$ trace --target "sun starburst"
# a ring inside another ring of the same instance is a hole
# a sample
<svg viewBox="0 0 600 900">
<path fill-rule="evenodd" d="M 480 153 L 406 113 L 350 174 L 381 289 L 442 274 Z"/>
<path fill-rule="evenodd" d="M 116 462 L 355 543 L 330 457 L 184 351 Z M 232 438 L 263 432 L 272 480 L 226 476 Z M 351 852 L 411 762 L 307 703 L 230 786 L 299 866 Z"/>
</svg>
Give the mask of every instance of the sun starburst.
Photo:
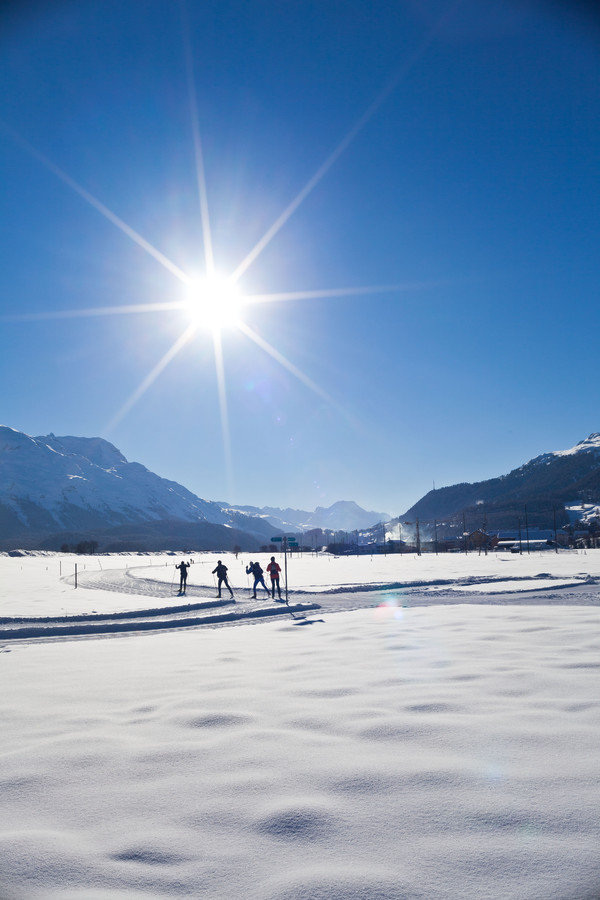
<svg viewBox="0 0 600 900">
<path fill-rule="evenodd" d="M 186 271 L 166 256 L 95 196 L 14 130 L 0 121 L 0 126 L 27 152 L 170 273 L 178 282 L 178 294 L 171 302 L 119 305 L 73 310 L 59 310 L 40 313 L 24 313 L 0 317 L 6 321 L 157 312 L 169 314 L 176 311 L 183 311 L 185 321 L 180 335 L 122 405 L 108 425 L 109 432 L 129 412 L 169 364 L 200 330 L 208 330 L 212 335 L 221 420 L 223 448 L 229 483 L 233 477 L 222 340 L 222 331 L 235 328 L 323 400 L 340 411 L 340 407 L 323 388 L 243 321 L 244 308 L 251 304 L 368 295 L 428 287 L 432 284 L 393 284 L 256 294 L 244 294 L 238 283 L 240 279 L 377 112 L 432 41 L 436 27 L 431 32 L 355 123 L 259 240 L 227 276 L 218 273 L 215 266 L 206 177 L 195 83 L 194 62 L 185 2 L 181 6 L 187 88 L 203 247 L 204 271 L 201 277 Z"/>
<path fill-rule="evenodd" d="M 213 274 L 214 275 L 191 280 L 186 287 L 185 311 L 194 325 L 198 328 L 202 327 L 219 331 L 235 326 L 239 320 L 244 299 L 242 294 L 238 287 L 229 279 Z"/>
</svg>

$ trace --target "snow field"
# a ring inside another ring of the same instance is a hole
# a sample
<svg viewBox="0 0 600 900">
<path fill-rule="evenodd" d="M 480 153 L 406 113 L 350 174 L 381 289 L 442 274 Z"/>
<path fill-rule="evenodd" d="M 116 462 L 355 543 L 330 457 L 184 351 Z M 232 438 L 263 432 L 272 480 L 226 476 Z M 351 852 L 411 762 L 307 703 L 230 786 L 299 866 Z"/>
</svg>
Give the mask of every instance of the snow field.
<svg viewBox="0 0 600 900">
<path fill-rule="evenodd" d="M 397 584 L 399 563 L 407 565 L 407 583 L 494 586 L 499 576 L 516 591 L 576 580 L 585 586 L 588 606 L 569 603 L 568 592 L 547 591 L 548 605 L 528 605 L 528 595 L 516 593 L 508 606 L 489 605 L 486 594 L 473 589 L 469 602 L 419 607 L 402 603 L 402 590 L 356 592 L 356 602 L 368 608 L 332 615 L 325 606 L 296 621 L 288 615 L 252 627 L 202 628 L 112 637 L 0 642 L 0 708 L 1 900 L 166 900 L 172 898 L 280 900 L 589 900 L 599 894 L 600 708 L 600 615 L 596 586 L 600 553 L 491 557 L 386 558 L 289 560 L 290 572 L 305 589 L 319 584 L 323 600 L 350 575 L 368 586 Z M 69 600 L 87 608 L 146 608 L 150 597 L 124 589 L 170 590 L 169 573 L 179 558 L 114 557 L 88 560 L 95 576 L 113 567 L 115 590 L 77 588 L 57 578 L 57 557 L 0 558 L 2 607 L 37 616 Z M 190 569 L 191 581 L 206 585 L 217 556 L 208 553 Z M 223 557 L 235 586 L 246 560 Z"/>
<path fill-rule="evenodd" d="M 248 598 L 253 581 L 244 571 L 250 559 L 258 559 L 265 569 L 271 554 L 240 554 L 236 561 L 234 554 L 184 553 L 179 555 L 114 555 L 110 556 L 30 555 L 23 557 L 0 556 L 0 617 L 77 615 L 95 612 L 110 613 L 165 605 L 165 600 L 174 604 L 182 602 L 175 597 L 180 580 L 174 566 L 183 558 L 194 561 L 188 572 L 188 598 L 189 602 L 216 597 L 215 578 L 211 573 L 219 557 L 228 566 L 231 584 L 240 599 Z M 439 554 L 344 557 L 294 555 L 288 558 L 288 579 L 290 591 L 313 594 L 337 590 L 360 591 L 367 589 L 417 585 L 435 589 L 443 582 L 443 588 L 495 592 L 504 588 L 511 591 L 525 591 L 552 583 L 540 581 L 539 575 L 547 574 L 566 583 L 600 577 L 600 549 L 585 552 L 563 551 L 558 554 L 548 551 L 525 554 Z M 77 563 L 79 588 L 73 589 L 73 575 Z M 379 602 L 374 595 L 368 605 Z M 84 587 L 93 583 L 98 586 L 93 589 Z M 283 564 L 282 555 L 276 554 L 277 559 Z"/>
<path fill-rule="evenodd" d="M 598 774 L 600 612 L 593 607 L 561 608 L 451 606 L 404 610 L 387 607 L 307 620 L 302 627 L 288 619 L 253 627 L 15 646 L 0 655 L 2 743 L 0 848 L 6 897 L 46 900 L 69 897 L 248 898 L 259 900 L 379 900 L 479 898 L 581 898 L 598 883 Z"/>
</svg>

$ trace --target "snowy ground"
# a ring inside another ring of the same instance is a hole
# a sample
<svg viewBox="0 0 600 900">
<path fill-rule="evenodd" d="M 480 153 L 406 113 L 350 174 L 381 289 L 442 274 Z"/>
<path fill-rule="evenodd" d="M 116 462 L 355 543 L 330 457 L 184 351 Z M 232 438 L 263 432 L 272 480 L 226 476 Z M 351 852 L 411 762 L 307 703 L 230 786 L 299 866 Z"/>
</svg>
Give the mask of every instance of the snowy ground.
<svg viewBox="0 0 600 900">
<path fill-rule="evenodd" d="M 522 594 L 550 589 L 544 603 L 568 588 L 577 589 L 600 577 L 600 551 L 537 552 L 529 554 L 443 554 L 332 557 L 327 555 L 294 555 L 288 558 L 289 602 L 320 602 L 334 609 L 357 608 L 379 604 L 382 599 L 381 591 L 388 591 L 395 598 L 413 605 L 430 601 L 433 593 L 438 604 L 446 599 L 468 602 L 473 594 Z M 216 600 L 215 576 L 211 573 L 219 558 L 225 562 L 241 612 L 250 608 L 252 579 L 244 571 L 251 557 L 240 554 L 237 560 L 233 554 L 196 553 L 182 557 L 191 561 L 186 598 L 178 597 L 178 573 L 175 568 L 181 557 L 169 555 L 123 555 L 84 557 L 48 554 L 13 557 L 0 554 L 0 616 L 33 618 L 81 615 L 169 607 Z M 269 554 L 254 554 L 266 570 Z M 74 589 L 75 566 L 77 566 L 78 590 Z M 264 590 L 259 588 L 258 596 L 264 598 Z"/>
<path fill-rule="evenodd" d="M 248 557 L 221 556 L 230 568 L 237 603 L 215 606 L 214 554 L 193 555 L 187 597 L 178 597 L 173 587 L 174 557 L 0 557 L 1 768 L 0 773 L 0 900 L 92 900 L 189 897 L 210 900 L 471 900 L 580 900 L 599 897 L 600 551 L 583 553 L 353 558 L 290 558 L 290 606 L 251 599 L 244 569 Z M 74 562 L 78 564 L 78 589 L 73 584 Z"/>
</svg>

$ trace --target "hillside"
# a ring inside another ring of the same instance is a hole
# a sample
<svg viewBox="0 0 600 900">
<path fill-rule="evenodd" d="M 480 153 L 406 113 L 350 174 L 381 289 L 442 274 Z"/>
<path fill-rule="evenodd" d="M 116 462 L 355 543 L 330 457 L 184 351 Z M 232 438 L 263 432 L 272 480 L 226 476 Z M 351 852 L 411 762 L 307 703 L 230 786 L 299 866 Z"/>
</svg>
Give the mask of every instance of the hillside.
<svg viewBox="0 0 600 900">
<path fill-rule="evenodd" d="M 489 529 L 515 528 L 519 519 L 524 520 L 526 507 L 529 524 L 545 528 L 553 527 L 555 513 L 557 525 L 567 524 L 568 519 L 565 506 L 582 501 L 595 501 L 600 499 L 600 434 L 595 433 L 568 450 L 544 453 L 505 475 L 477 483 L 462 483 L 430 491 L 403 515 L 406 520 L 434 521 L 462 529 L 463 513 L 468 531 L 480 527 L 485 523 Z"/>
<path fill-rule="evenodd" d="M 6 426 L 0 426 L 0 548 L 56 545 L 56 536 L 77 536 L 97 540 L 99 535 L 109 540 L 123 528 L 132 544 L 145 538 L 154 542 L 173 541 L 189 533 L 183 545 L 202 544 L 197 549 L 222 548 L 238 542 L 253 548 L 269 539 L 274 528 L 262 519 L 238 511 L 224 509 L 220 504 L 199 498 L 178 483 L 162 478 L 137 462 L 130 462 L 110 443 L 100 438 L 58 437 L 52 434 L 41 437 L 32 437 Z M 235 532 L 240 541 L 232 541 L 228 537 Z"/>
</svg>

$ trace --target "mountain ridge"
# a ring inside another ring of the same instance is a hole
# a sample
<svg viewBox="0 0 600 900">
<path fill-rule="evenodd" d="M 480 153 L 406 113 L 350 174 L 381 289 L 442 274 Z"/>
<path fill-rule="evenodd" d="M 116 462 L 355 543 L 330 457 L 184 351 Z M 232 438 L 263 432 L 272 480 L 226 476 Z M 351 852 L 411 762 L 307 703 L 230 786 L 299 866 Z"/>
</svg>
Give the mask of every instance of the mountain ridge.
<svg viewBox="0 0 600 900">
<path fill-rule="evenodd" d="M 600 499 L 600 433 L 595 432 L 568 450 L 545 452 L 506 474 L 475 483 L 464 482 L 430 491 L 402 515 L 403 519 L 445 523 L 452 526 L 461 526 L 463 514 L 467 527 L 482 527 L 484 521 L 488 528 L 501 528 L 516 527 L 518 519 L 527 514 L 530 522 L 545 528 L 553 527 L 555 520 L 559 526 L 569 522 L 566 507 L 580 501 Z"/>
<path fill-rule="evenodd" d="M 161 522 L 165 542 L 181 539 L 185 546 L 195 546 L 199 549 L 232 549 L 236 543 L 253 550 L 269 542 L 274 532 L 298 530 L 297 523 L 279 519 L 276 508 L 268 507 L 273 515 L 266 514 L 261 508 L 236 506 L 202 499 L 180 484 L 157 475 L 138 462 L 129 462 L 119 449 L 103 438 L 48 435 L 33 437 L 8 426 L 0 426 L 0 549 L 12 549 L 22 544 L 30 548 L 50 542 L 54 547 L 61 535 L 68 544 L 77 536 L 121 540 L 123 528 L 130 543 L 143 539 L 155 545 L 161 538 Z M 330 508 L 306 514 L 307 520 L 330 520 L 329 528 L 354 529 L 356 520 L 372 516 L 352 501 L 339 501 Z"/>
<path fill-rule="evenodd" d="M 389 519 L 389 514 L 385 512 L 368 511 L 359 506 L 355 501 L 341 500 L 334 503 L 329 507 L 316 507 L 314 511 L 301 510 L 288 507 L 284 509 L 270 506 L 260 507 L 244 505 L 231 507 L 237 509 L 266 517 L 269 522 L 285 531 L 294 528 L 302 530 L 318 528 L 336 531 L 351 531 L 369 528 L 379 522 Z"/>
</svg>

